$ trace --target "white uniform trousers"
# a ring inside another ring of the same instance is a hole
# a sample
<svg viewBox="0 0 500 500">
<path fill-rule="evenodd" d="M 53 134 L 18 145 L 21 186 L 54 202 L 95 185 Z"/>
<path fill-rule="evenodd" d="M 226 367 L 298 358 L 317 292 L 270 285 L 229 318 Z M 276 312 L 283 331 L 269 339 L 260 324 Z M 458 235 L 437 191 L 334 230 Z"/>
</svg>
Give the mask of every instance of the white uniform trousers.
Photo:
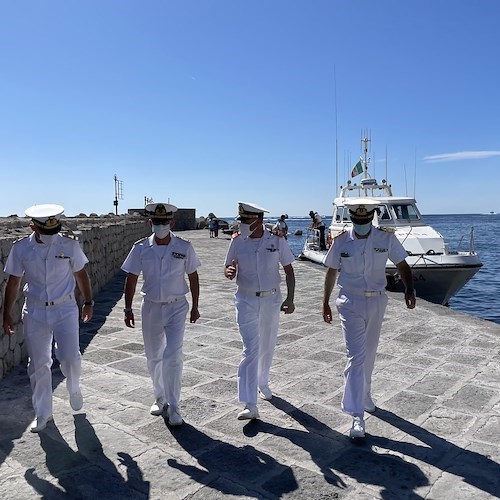
<svg viewBox="0 0 500 500">
<path fill-rule="evenodd" d="M 55 354 L 60 363 L 60 370 L 66 378 L 66 384 L 69 394 L 78 391 L 81 371 L 81 355 L 79 349 L 79 310 L 75 301 L 70 301 L 59 305 L 47 307 L 33 304 L 27 299 L 24 305 L 22 314 L 24 334 L 29 358 L 27 370 L 32 390 L 32 402 L 36 416 L 46 417 L 52 415 L 52 341 L 55 340 Z"/>
<path fill-rule="evenodd" d="M 177 301 L 165 304 L 143 300 L 141 308 L 142 318 L 142 330 L 148 369 L 152 380 L 155 399 L 163 401 L 173 406 L 178 406 L 180 398 L 183 363 L 183 345 L 186 317 L 189 307 L 188 302 L 185 297 L 181 297 Z"/>
<path fill-rule="evenodd" d="M 238 397 L 240 402 L 256 404 L 257 400 L 258 387 L 269 384 L 269 374 L 272 362 L 278 332 L 280 307 L 282 299 L 281 294 L 278 290 L 276 293 L 263 297 L 248 295 L 238 291 L 235 295 L 236 319 L 243 344 L 242 358 L 238 367 Z"/>
<path fill-rule="evenodd" d="M 351 415 L 363 416 L 366 396 L 371 393 L 371 382 L 382 323 L 388 299 L 384 291 L 381 295 L 367 297 L 342 290 L 336 300 L 336 304 L 340 319 L 346 347 L 347 361 L 344 371 L 344 392 L 341 406 L 343 411 Z"/>
</svg>

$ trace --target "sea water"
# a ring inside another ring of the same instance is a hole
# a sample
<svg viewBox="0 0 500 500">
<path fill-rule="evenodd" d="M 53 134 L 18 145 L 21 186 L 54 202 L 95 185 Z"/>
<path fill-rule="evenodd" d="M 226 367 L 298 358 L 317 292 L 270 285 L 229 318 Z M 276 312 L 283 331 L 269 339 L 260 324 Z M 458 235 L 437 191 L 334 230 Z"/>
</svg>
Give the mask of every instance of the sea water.
<svg viewBox="0 0 500 500">
<path fill-rule="evenodd" d="M 468 251 L 471 227 L 473 228 L 475 248 L 482 262 L 483 266 L 469 282 L 461 289 L 457 295 L 450 299 L 449 308 L 495 322 L 500 324 L 500 303 L 499 299 L 500 287 L 500 262 L 497 247 L 497 243 L 500 233 L 500 214 L 474 214 L 456 215 L 425 215 L 424 220 L 441 234 L 449 245 L 449 251 Z M 305 241 L 307 228 L 311 221 L 310 217 L 293 217 L 286 220 L 289 230 L 288 242 L 293 252 L 296 256 L 300 255 Z M 327 228 L 332 219 L 325 216 L 324 220 Z M 302 230 L 303 234 L 299 236 L 293 234 L 298 230 Z M 270 217 L 269 222 L 274 222 L 277 220 Z"/>
</svg>

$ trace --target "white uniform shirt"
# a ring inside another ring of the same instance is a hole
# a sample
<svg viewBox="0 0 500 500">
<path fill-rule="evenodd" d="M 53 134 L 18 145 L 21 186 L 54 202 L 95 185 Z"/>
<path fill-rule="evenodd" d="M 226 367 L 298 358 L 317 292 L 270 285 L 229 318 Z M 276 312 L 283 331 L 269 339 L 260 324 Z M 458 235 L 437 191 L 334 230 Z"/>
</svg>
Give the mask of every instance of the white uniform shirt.
<svg viewBox="0 0 500 500">
<path fill-rule="evenodd" d="M 135 243 L 120 269 L 138 276 L 143 271 L 143 283 L 141 294 L 148 300 L 155 302 L 165 302 L 184 295 L 190 290 L 185 279 L 185 274 L 190 274 L 196 271 L 201 264 L 193 248 L 191 243 L 170 233 L 171 239 L 168 245 L 157 245 L 154 234 Z"/>
<path fill-rule="evenodd" d="M 56 234 L 51 244 L 41 244 L 36 241 L 35 232 L 31 235 L 15 242 L 10 252 L 4 269 L 5 273 L 18 277 L 26 276 L 26 283 L 23 289 L 24 295 L 42 301 L 56 301 L 74 292 L 75 284 L 74 273 L 82 270 L 88 260 L 80 246 L 76 240 Z"/>
<path fill-rule="evenodd" d="M 279 265 L 285 266 L 294 262 L 295 258 L 285 239 L 272 234 L 265 228 L 262 238 L 244 238 L 240 235 L 232 239 L 225 260 L 225 265 L 229 266 L 234 259 L 237 264 L 237 270 L 236 282 L 239 289 L 252 293 L 259 291 L 268 291 L 274 288 L 278 288 L 281 280 Z"/>
<path fill-rule="evenodd" d="M 352 227 L 332 240 L 332 244 L 323 263 L 328 267 L 339 270 L 338 285 L 347 289 L 365 291 L 379 291 L 385 289 L 387 282 L 385 272 L 386 263 L 388 259 L 397 264 L 403 261 L 408 254 L 394 234 L 373 226 L 368 238 L 357 238 Z"/>
</svg>

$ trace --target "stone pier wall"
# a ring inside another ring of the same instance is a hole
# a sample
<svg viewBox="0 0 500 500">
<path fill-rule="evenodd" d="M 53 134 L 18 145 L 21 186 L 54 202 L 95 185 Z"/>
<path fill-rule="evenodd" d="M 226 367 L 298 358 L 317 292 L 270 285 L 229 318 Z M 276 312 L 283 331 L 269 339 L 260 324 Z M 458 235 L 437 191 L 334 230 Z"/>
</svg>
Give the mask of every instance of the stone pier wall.
<svg viewBox="0 0 500 500">
<path fill-rule="evenodd" d="M 98 218 L 64 218 L 63 223 L 63 229 L 67 229 L 78 238 L 89 261 L 86 267 L 90 278 L 94 294 L 99 291 L 115 276 L 134 242 L 152 233 L 143 218 L 125 217 Z M 28 226 L 28 219 L 0 219 L 0 380 L 14 366 L 18 365 L 27 358 L 27 354 L 23 334 L 21 319 L 21 313 L 24 300 L 21 291 L 13 310 L 15 326 L 15 333 L 9 336 L 4 333 L 2 324 L 3 312 L 4 291 L 7 277 L 3 271 L 4 266 L 13 243 L 19 238 L 31 232 Z"/>
</svg>

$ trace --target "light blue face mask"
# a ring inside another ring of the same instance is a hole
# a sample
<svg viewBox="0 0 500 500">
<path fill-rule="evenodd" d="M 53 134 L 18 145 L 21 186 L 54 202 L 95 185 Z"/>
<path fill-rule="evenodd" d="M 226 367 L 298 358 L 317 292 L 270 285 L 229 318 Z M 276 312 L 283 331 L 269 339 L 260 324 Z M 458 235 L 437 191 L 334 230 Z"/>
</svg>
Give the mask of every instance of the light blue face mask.
<svg viewBox="0 0 500 500">
<path fill-rule="evenodd" d="M 371 221 L 370 223 L 364 224 L 354 224 L 353 222 L 353 228 L 355 233 L 360 236 L 366 236 L 370 232 L 372 225 Z"/>
</svg>

